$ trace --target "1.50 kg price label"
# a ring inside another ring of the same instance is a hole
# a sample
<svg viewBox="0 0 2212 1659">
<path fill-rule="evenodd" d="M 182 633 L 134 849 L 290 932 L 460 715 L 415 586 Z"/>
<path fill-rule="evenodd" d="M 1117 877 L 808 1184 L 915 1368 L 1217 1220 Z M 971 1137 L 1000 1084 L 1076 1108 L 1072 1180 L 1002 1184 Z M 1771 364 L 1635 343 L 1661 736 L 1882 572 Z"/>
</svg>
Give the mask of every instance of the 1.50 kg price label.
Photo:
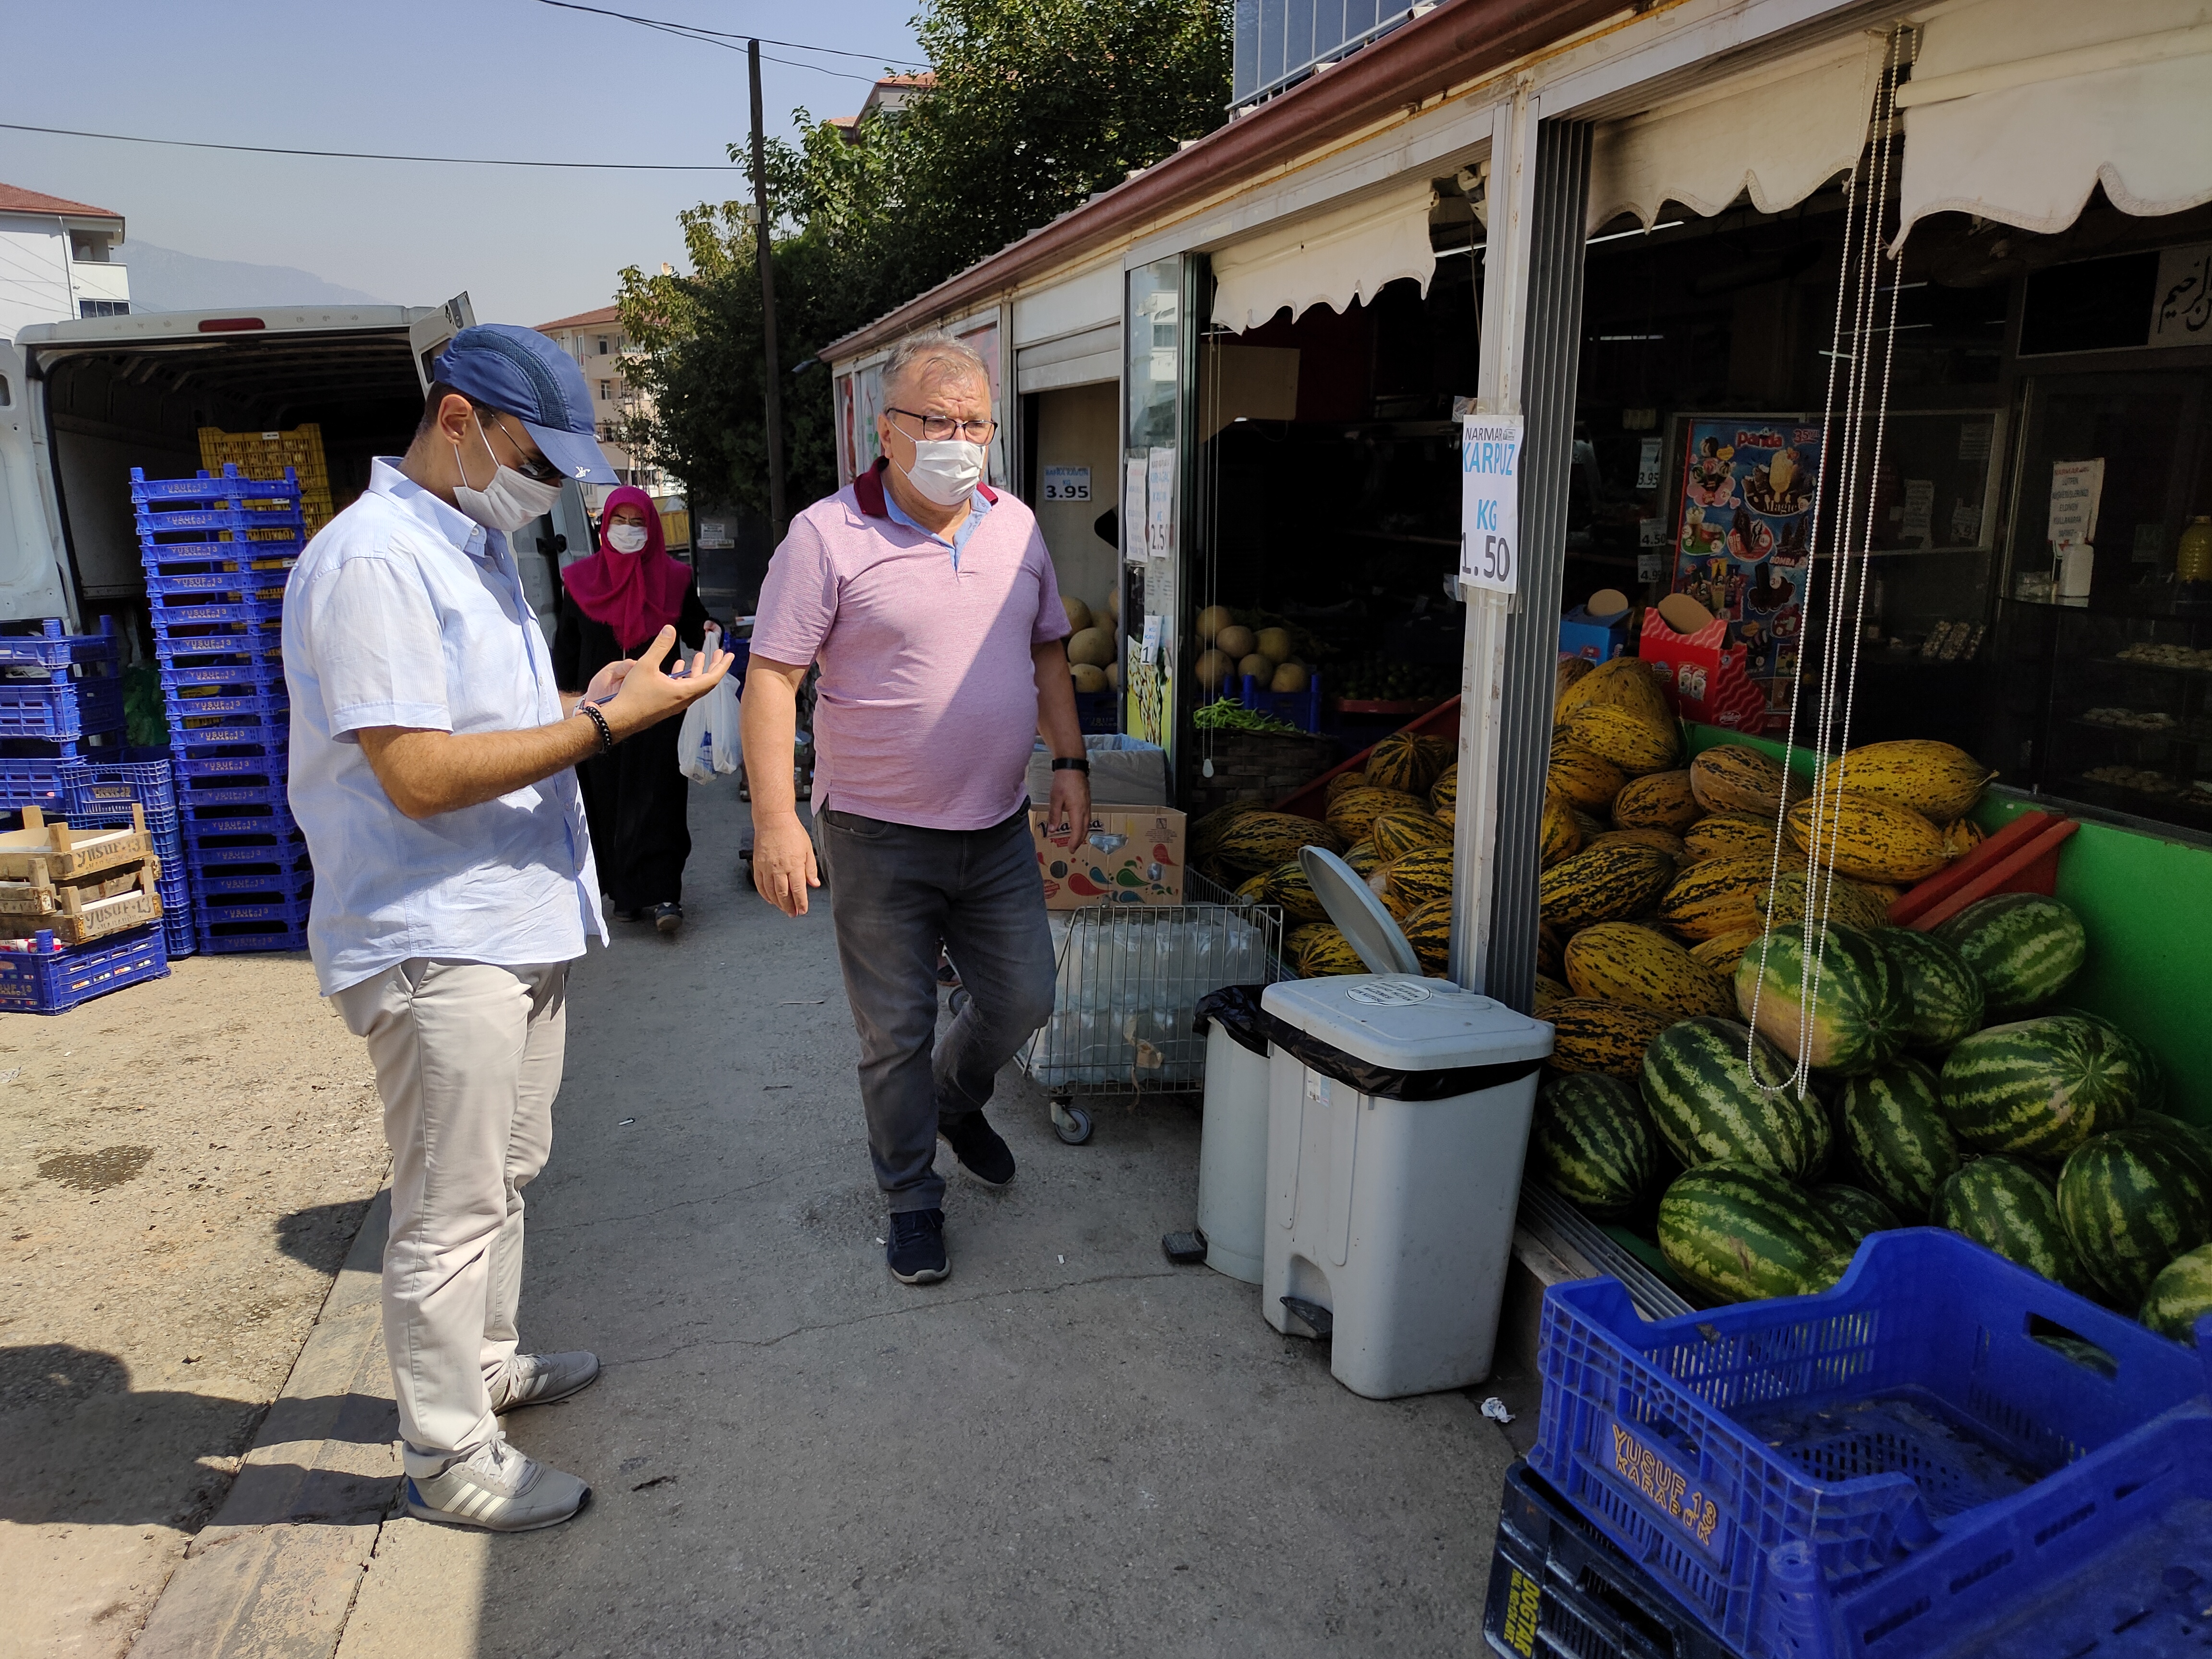
<svg viewBox="0 0 2212 1659">
<path fill-rule="evenodd" d="M 1516 592 L 1519 570 L 1517 510 L 1519 468 L 1522 446 L 1522 421 L 1518 416 L 1470 415 L 1464 420 L 1462 437 L 1462 525 L 1461 574 L 1463 584 L 1507 593 Z"/>
</svg>

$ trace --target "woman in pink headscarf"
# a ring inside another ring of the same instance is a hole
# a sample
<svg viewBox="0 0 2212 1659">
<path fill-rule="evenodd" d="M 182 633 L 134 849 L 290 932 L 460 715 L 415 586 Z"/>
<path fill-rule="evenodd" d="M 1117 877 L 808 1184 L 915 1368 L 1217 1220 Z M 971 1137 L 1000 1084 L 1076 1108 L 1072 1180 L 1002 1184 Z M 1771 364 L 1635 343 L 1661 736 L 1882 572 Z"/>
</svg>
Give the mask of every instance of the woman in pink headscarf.
<svg viewBox="0 0 2212 1659">
<path fill-rule="evenodd" d="M 603 507 L 599 550 L 562 571 L 564 590 L 553 647 L 556 678 L 561 690 L 578 694 L 607 663 L 634 656 L 672 623 L 686 650 L 702 649 L 710 623 L 690 568 L 666 554 L 659 515 L 644 490 L 625 485 L 611 491 Z M 600 876 L 618 921 L 650 920 L 660 933 L 673 934 L 682 925 L 681 883 L 690 846 L 686 781 L 678 769 L 677 746 L 682 720 L 674 716 L 578 766 L 578 772 Z"/>
</svg>

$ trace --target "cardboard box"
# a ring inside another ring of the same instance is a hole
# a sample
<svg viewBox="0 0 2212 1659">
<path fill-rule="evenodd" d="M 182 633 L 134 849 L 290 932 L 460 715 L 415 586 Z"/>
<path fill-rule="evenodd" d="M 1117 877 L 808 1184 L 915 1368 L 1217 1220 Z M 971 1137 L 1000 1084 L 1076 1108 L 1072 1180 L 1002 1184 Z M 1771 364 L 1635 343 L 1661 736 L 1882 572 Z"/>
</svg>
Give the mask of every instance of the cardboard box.
<svg viewBox="0 0 2212 1659">
<path fill-rule="evenodd" d="M 1032 807 L 1031 829 L 1048 909 L 1074 909 L 1109 902 L 1173 905 L 1183 902 L 1185 814 L 1173 809 L 1108 805 L 1095 805 L 1087 833 L 1071 847 L 1066 835 L 1057 840 L 1047 836 L 1048 808 Z"/>
<path fill-rule="evenodd" d="M 1656 605 L 1646 611 L 1638 654 L 1656 669 L 1677 713 L 1686 719 L 1731 730 L 1759 732 L 1765 724 L 1765 692 L 1745 673 L 1743 650 L 1728 646 L 1726 619 L 1717 618 L 1694 635 L 1683 635 L 1668 627 Z"/>
<path fill-rule="evenodd" d="M 1559 624 L 1559 654 L 1562 659 L 1580 657 L 1600 664 L 1623 654 L 1628 641 L 1627 619 L 1625 616 L 1607 624 L 1592 619 L 1585 606 L 1578 606 L 1563 615 Z"/>
</svg>

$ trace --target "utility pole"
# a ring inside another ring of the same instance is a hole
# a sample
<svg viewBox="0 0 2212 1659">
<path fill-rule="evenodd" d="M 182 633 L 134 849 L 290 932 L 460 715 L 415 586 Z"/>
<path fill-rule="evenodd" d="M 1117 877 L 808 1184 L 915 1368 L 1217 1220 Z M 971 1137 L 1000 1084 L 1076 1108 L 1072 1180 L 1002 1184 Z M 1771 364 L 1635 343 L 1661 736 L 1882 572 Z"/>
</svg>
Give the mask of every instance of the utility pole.
<svg viewBox="0 0 2212 1659">
<path fill-rule="evenodd" d="M 762 285 L 765 398 L 772 541 L 780 543 L 785 529 L 783 439 L 781 417 L 781 356 L 777 343 L 775 289 L 771 257 L 771 234 L 765 176 L 765 161 L 759 40 L 749 40 L 747 47 L 751 118 L 750 139 L 756 225 L 756 250 Z"/>
</svg>

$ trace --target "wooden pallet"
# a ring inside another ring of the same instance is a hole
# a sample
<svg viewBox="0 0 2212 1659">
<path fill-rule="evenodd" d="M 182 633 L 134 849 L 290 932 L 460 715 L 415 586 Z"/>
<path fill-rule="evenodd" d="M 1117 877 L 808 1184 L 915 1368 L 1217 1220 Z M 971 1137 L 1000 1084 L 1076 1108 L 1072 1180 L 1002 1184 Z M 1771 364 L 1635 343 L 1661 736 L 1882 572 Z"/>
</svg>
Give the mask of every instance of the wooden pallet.
<svg viewBox="0 0 2212 1659">
<path fill-rule="evenodd" d="M 150 857 L 127 871 L 106 873 L 79 881 L 57 884 L 49 880 L 0 881 L 0 934 L 29 934 L 47 929 L 66 944 L 77 945 L 160 920 L 163 912 L 157 889 L 159 860 Z"/>
<path fill-rule="evenodd" d="M 0 834 L 0 881 L 28 881 L 61 884 L 105 871 L 123 869 L 152 858 L 155 849 L 145 825 L 143 806 L 133 803 L 131 828 L 73 831 L 65 822 L 48 823 L 38 805 L 26 805 L 22 809 L 23 829 Z"/>
</svg>

